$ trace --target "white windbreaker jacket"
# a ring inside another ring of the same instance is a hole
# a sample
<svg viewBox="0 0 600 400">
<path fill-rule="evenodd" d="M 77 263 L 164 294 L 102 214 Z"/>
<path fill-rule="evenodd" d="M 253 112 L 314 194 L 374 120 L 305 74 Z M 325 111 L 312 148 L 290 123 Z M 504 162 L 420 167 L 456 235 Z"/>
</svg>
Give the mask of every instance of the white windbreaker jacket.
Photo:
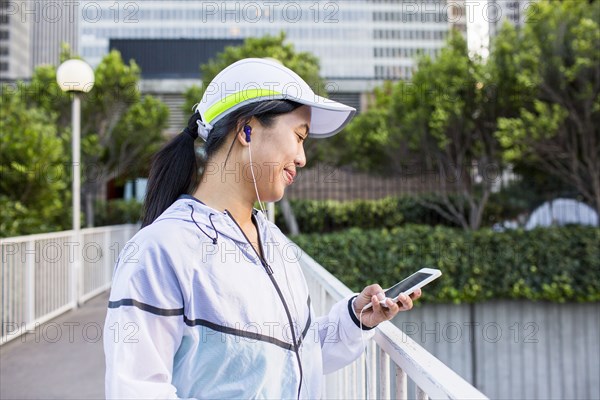
<svg viewBox="0 0 600 400">
<path fill-rule="evenodd" d="M 361 330 L 351 305 L 354 295 L 335 303 L 327 315 L 316 318 L 305 279 L 298 262 L 301 253 L 296 245 L 287 238 L 257 210 L 253 210 L 265 259 L 260 258 L 230 214 L 212 209 L 191 196 L 183 195 L 153 223 L 138 232 L 122 250 L 115 267 L 103 337 L 106 360 L 106 398 L 170 398 L 218 399 L 225 398 L 320 398 L 322 376 L 345 366 L 355 360 L 363 352 L 362 341 L 373 337 L 374 330 Z"/>
</svg>

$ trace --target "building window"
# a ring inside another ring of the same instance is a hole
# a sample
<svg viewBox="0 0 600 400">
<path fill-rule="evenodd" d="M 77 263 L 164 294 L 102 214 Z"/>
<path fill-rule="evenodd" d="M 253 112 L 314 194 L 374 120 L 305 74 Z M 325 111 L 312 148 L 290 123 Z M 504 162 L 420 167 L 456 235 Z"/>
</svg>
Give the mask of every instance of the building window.
<svg viewBox="0 0 600 400">
<path fill-rule="evenodd" d="M 0 56 L 5 56 L 9 55 L 9 48 L 4 46 L 1 46 L 0 49 Z"/>
<path fill-rule="evenodd" d="M 7 15 L 0 15 L 0 24 L 5 25 L 9 23 L 9 16 Z"/>
<path fill-rule="evenodd" d="M 9 66 L 8 62 L 0 62 L 0 71 L 8 71 L 9 67 Z"/>
<path fill-rule="evenodd" d="M 9 39 L 9 31 L 2 30 L 1 32 L 0 30 L 0 39 Z"/>
</svg>

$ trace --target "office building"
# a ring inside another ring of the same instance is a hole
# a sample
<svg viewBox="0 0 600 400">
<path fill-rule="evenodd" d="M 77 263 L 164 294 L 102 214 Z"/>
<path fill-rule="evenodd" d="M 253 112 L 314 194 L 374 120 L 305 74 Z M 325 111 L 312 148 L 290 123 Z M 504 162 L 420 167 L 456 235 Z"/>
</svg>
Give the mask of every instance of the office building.
<svg viewBox="0 0 600 400">
<path fill-rule="evenodd" d="M 146 46 L 149 40 L 174 40 L 223 42 L 286 32 L 286 39 L 299 51 L 311 52 L 320 59 L 321 74 L 327 82 L 327 90 L 332 97 L 362 109 L 366 101 L 364 95 L 387 79 L 410 79 L 419 53 L 435 57 L 444 45 L 450 29 L 455 28 L 465 32 L 466 13 L 461 8 L 465 0 L 345 0 L 330 2 L 303 0 L 292 2 L 223 1 L 217 2 L 195 1 L 149 1 L 116 5 L 111 2 L 83 2 L 80 23 L 80 55 L 95 67 L 111 47 L 117 48 L 127 40 L 141 40 L 140 45 Z M 181 93 L 191 85 L 200 83 L 199 65 L 192 65 L 198 74 L 194 77 L 172 70 L 150 71 L 142 69 L 142 90 L 162 97 L 177 114 L 176 103 L 182 103 Z M 171 59 L 175 63 L 193 63 L 190 52 L 184 52 Z M 162 63 L 165 56 L 159 53 L 151 53 L 157 63 Z"/>
<path fill-rule="evenodd" d="M 82 7 L 80 54 L 94 66 L 108 52 L 110 39 L 234 39 L 261 36 L 285 31 L 288 39 L 300 51 L 309 51 L 320 58 L 322 76 L 332 79 L 359 80 L 403 79 L 410 76 L 415 57 L 420 52 L 433 55 L 443 46 L 450 26 L 465 30 L 465 14 L 456 6 L 465 0 L 376 1 L 353 1 L 319 2 L 305 0 L 286 3 L 242 1 L 221 2 L 185 1 L 151 1 L 137 2 L 131 9 L 115 9 L 112 3 L 90 2 Z"/>
<path fill-rule="evenodd" d="M 31 30 L 31 63 L 32 69 L 39 65 L 45 64 L 60 65 L 60 54 L 62 50 L 62 45 L 66 43 L 76 54 L 79 46 L 78 40 L 79 36 L 80 2 L 76 1 L 29 1 L 29 11 L 33 18 Z"/>
<path fill-rule="evenodd" d="M 536 10 L 536 0 L 488 0 L 488 5 L 486 15 L 489 22 L 489 34 L 490 38 L 495 37 L 506 20 L 518 28 L 522 27 L 528 17 L 535 16 Z"/>
<path fill-rule="evenodd" d="M 78 50 L 79 25 L 80 15 L 79 2 L 75 1 L 35 1 L 31 0 L 11 1 L 1 0 L 0 5 L 0 72 L 3 80 L 10 81 L 21 79 L 29 79 L 36 66 L 46 64 L 58 65 L 63 44 L 67 44 L 76 54 Z"/>
<path fill-rule="evenodd" d="M 10 81 L 29 78 L 31 74 L 30 63 L 30 38 L 31 24 L 21 8 L 13 2 L 2 0 L 0 3 L 0 79 L 3 81 Z"/>
</svg>

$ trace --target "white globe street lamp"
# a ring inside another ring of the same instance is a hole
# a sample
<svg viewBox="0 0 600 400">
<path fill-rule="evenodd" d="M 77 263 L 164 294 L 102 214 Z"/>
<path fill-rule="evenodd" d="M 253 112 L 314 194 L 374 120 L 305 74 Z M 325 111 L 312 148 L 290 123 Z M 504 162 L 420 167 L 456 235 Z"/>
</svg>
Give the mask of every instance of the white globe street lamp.
<svg viewBox="0 0 600 400">
<path fill-rule="evenodd" d="M 64 62 L 58 67 L 56 75 L 58 84 L 62 91 L 73 93 L 72 112 L 72 128 L 73 132 L 72 147 L 73 174 L 72 189 L 72 206 L 73 210 L 72 226 L 74 231 L 78 232 L 80 228 L 80 151 L 81 104 L 80 94 L 89 92 L 92 88 L 95 82 L 93 69 L 86 62 L 76 59 L 72 59 Z"/>
</svg>

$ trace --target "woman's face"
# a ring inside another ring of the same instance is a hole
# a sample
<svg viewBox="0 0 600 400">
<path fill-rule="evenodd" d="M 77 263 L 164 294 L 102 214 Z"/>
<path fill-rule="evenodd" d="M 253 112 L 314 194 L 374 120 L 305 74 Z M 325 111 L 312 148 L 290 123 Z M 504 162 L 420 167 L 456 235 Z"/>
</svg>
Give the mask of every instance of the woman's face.
<svg viewBox="0 0 600 400">
<path fill-rule="evenodd" d="M 254 119 L 250 123 L 252 127 L 251 144 L 252 160 L 258 189 L 261 200 L 267 202 L 278 201 L 283 197 L 285 188 L 292 184 L 298 168 L 305 167 L 306 159 L 304 151 L 304 142 L 308 135 L 311 115 L 311 110 L 309 106 L 300 106 L 293 111 L 276 117 L 271 127 L 264 127 Z M 249 170 L 246 178 L 253 179 Z"/>
</svg>

